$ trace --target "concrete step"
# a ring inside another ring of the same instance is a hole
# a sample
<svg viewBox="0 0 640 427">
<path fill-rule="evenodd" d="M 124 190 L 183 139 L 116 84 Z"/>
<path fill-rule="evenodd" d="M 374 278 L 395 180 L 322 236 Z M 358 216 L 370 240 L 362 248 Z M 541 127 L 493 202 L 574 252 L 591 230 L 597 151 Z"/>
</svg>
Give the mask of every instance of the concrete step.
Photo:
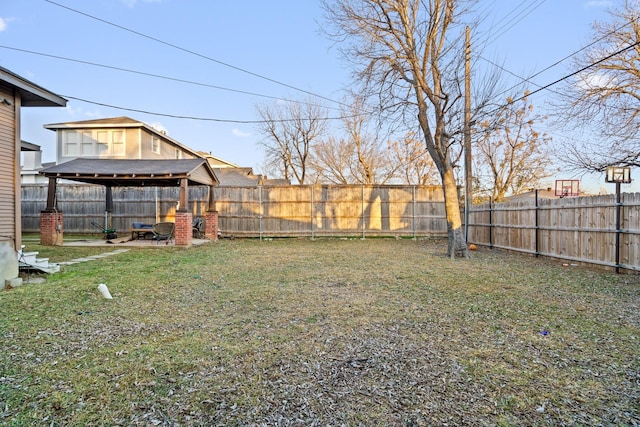
<svg viewBox="0 0 640 427">
<path fill-rule="evenodd" d="M 35 269 L 43 272 L 50 273 L 54 273 L 60 271 L 60 267 L 59 264 L 51 263 L 49 262 L 49 258 L 37 258 L 38 252 L 23 252 L 21 257 L 19 261 L 19 269 Z"/>
</svg>

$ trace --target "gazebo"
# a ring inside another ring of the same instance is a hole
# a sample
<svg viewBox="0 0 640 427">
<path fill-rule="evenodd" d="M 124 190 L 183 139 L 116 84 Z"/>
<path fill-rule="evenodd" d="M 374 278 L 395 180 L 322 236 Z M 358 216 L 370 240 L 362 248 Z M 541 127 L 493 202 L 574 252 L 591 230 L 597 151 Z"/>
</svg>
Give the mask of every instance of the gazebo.
<svg viewBox="0 0 640 427">
<path fill-rule="evenodd" d="M 41 245 L 61 245 L 63 241 L 63 212 L 56 210 L 57 181 L 61 179 L 101 185 L 106 186 L 106 210 L 110 212 L 113 208 L 112 187 L 140 187 L 144 186 L 167 187 L 179 187 L 179 207 L 175 216 L 175 245 L 189 247 L 192 243 L 192 213 L 189 208 L 188 189 L 190 185 L 205 185 L 210 187 L 207 213 L 205 217 L 205 237 L 214 240 L 218 237 L 218 217 L 211 187 L 218 185 L 219 181 L 206 159 L 199 158 L 193 159 L 129 160 L 86 158 L 78 158 L 73 160 L 41 170 L 40 173 L 49 179 L 46 209 L 41 211 L 40 220 Z"/>
</svg>

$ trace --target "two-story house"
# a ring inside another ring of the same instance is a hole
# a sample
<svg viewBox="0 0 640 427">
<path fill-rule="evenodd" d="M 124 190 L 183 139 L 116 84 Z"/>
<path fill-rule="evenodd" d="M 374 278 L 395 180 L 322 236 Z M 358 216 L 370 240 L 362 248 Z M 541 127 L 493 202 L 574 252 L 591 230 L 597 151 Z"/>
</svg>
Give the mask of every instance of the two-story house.
<svg viewBox="0 0 640 427">
<path fill-rule="evenodd" d="M 78 158 L 131 159 L 179 159 L 202 158 L 201 154 L 167 135 L 163 130 L 128 117 L 110 118 L 43 125 L 45 129 L 56 131 L 56 163 L 60 164 Z"/>
<path fill-rule="evenodd" d="M 76 158 L 144 159 L 178 159 L 205 158 L 212 168 L 238 168 L 239 166 L 203 151 L 196 151 L 168 136 L 165 130 L 127 117 L 110 118 L 43 125 L 46 129 L 56 131 L 56 161 L 43 165 L 41 161 L 42 153 L 39 146 L 23 141 L 22 148 L 22 184 L 47 184 L 47 179 L 38 173 L 43 167 L 63 163 Z"/>
</svg>

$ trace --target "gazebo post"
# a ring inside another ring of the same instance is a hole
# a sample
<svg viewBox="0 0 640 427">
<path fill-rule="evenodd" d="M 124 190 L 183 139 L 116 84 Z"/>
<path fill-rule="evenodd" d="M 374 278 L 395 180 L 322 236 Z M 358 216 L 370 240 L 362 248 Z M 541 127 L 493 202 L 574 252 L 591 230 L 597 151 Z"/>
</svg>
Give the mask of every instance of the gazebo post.
<svg viewBox="0 0 640 427">
<path fill-rule="evenodd" d="M 104 229 L 109 229 L 113 228 L 112 225 L 112 216 L 114 204 L 113 203 L 113 195 L 112 188 L 109 184 L 105 189 L 105 208 Z"/>
<path fill-rule="evenodd" d="M 45 210 L 41 211 L 40 216 L 40 229 L 41 245 L 48 246 L 62 245 L 64 232 L 63 225 L 63 213 L 57 210 L 56 205 L 57 178 L 50 176 L 48 185 L 47 202 Z"/>
<path fill-rule="evenodd" d="M 180 182 L 179 199 L 179 208 L 176 212 L 175 217 L 175 246 L 191 247 L 192 243 L 192 225 L 193 217 L 192 213 L 189 209 L 188 192 L 188 178 L 181 178 Z"/>
<path fill-rule="evenodd" d="M 213 186 L 209 186 L 208 210 L 207 210 L 205 218 L 205 237 L 211 240 L 217 240 L 218 238 L 219 225 L 218 224 L 218 213 L 216 207 L 214 196 Z"/>
</svg>

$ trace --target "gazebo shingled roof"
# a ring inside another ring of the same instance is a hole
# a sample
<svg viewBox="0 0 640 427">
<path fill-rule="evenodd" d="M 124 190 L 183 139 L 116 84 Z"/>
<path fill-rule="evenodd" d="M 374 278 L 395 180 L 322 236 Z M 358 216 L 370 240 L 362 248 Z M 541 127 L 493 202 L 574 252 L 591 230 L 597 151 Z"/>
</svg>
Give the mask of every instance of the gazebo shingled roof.
<svg viewBox="0 0 640 427">
<path fill-rule="evenodd" d="M 128 160 L 108 159 L 96 159 L 78 158 L 70 161 L 43 169 L 39 173 L 49 178 L 63 179 L 115 187 L 148 186 L 168 187 L 181 185 L 181 180 L 187 178 L 189 185 L 200 185 L 215 186 L 219 182 L 214 172 L 206 160 L 201 158 L 195 159 Z"/>
</svg>

